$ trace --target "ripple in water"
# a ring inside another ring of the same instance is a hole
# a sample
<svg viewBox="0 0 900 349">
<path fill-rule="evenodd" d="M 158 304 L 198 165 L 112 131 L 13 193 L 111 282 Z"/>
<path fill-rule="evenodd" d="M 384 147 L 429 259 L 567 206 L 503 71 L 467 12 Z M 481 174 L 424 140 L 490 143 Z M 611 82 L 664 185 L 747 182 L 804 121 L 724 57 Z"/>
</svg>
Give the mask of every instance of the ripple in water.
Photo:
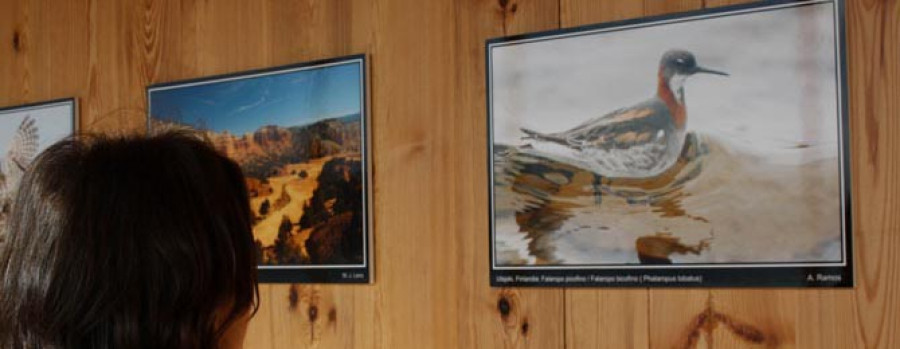
<svg viewBox="0 0 900 349">
<path fill-rule="evenodd" d="M 731 150 L 721 140 L 689 133 L 678 162 L 659 176 L 641 179 L 607 178 L 578 167 L 574 163 L 529 149 L 498 145 L 494 147 L 495 244 L 497 262 L 501 265 L 546 264 L 611 264 L 840 261 L 840 235 L 839 176 L 836 159 L 819 159 L 788 165 L 770 162 L 760 157 Z M 804 148 L 791 148 L 786 151 L 808 151 Z"/>
</svg>

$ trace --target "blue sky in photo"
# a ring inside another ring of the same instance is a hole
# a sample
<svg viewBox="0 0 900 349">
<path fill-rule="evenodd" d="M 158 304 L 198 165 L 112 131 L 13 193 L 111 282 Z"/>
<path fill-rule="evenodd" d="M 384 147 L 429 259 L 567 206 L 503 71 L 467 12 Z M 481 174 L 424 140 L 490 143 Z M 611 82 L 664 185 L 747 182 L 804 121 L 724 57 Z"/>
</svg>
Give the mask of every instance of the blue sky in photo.
<svg viewBox="0 0 900 349">
<path fill-rule="evenodd" d="M 252 132 L 263 126 L 274 125 L 285 127 L 304 125 L 324 119 L 360 113 L 361 87 L 360 62 L 349 62 L 344 64 L 236 80 L 229 80 L 168 89 L 150 91 L 150 113 L 152 118 L 178 122 L 196 126 L 205 125 L 205 129 L 217 132 L 227 131 L 236 134 Z"/>
</svg>

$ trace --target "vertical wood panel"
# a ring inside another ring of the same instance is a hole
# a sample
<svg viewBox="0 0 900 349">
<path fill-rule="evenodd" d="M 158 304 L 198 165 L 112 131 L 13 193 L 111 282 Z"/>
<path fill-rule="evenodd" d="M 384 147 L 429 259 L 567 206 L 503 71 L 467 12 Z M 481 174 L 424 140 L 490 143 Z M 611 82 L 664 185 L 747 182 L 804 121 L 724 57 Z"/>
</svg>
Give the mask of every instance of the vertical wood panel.
<svg viewBox="0 0 900 349">
<path fill-rule="evenodd" d="M 703 7 L 705 1 L 701 0 L 644 0 L 644 15 L 648 16 L 655 15 L 661 15 L 695 10 Z"/>
<path fill-rule="evenodd" d="M 143 54 L 138 43 L 141 37 L 140 29 L 142 11 L 132 3 L 112 0 L 88 1 L 86 17 L 72 19 L 80 21 L 88 20 L 88 45 L 84 49 L 88 50 L 87 89 L 82 102 L 81 127 L 85 132 L 103 132 L 118 133 L 124 131 L 138 131 L 144 129 L 145 115 L 145 101 L 143 90 L 147 82 L 141 71 Z M 42 8 L 41 11 L 54 11 L 53 5 L 48 4 L 48 8 Z M 40 26 L 58 25 L 53 23 L 39 23 Z M 56 41 L 53 45 L 64 44 Z"/>
<path fill-rule="evenodd" d="M 250 348 L 269 349 L 274 348 L 273 342 L 275 338 L 274 333 L 275 326 L 273 322 L 273 304 L 272 287 L 269 285 L 259 285 L 259 300 L 257 312 L 249 323 L 245 339 L 245 347 Z"/>
<path fill-rule="evenodd" d="M 567 343 L 573 348 L 649 348 L 648 293 L 645 289 L 627 290 L 566 290 L 566 333 Z"/>
<path fill-rule="evenodd" d="M 455 251 L 461 247 L 455 228 L 456 220 L 472 219 L 471 213 L 457 210 L 452 205 L 459 183 L 455 182 L 449 165 L 454 162 L 451 135 L 437 130 L 452 130 L 461 107 L 453 102 L 457 95 L 455 81 L 458 43 L 454 34 L 455 9 L 451 1 L 384 1 L 377 4 L 376 45 L 379 60 L 373 69 L 374 79 L 375 121 L 378 126 L 375 136 L 378 192 L 375 206 L 382 209 L 375 223 L 378 236 L 378 284 L 382 316 L 380 320 L 386 328 L 398 329 L 381 333 L 379 345 L 386 348 L 419 347 L 460 347 L 460 328 L 456 326 L 462 310 L 455 306 L 459 296 L 457 285 L 460 280 Z"/>
<path fill-rule="evenodd" d="M 20 104 L 26 101 L 27 92 L 29 84 L 26 80 L 26 73 L 25 58 L 27 46 L 27 36 L 25 29 L 24 4 L 16 1 L 5 1 L 0 3 L 0 75 L 0 106 Z"/>
<path fill-rule="evenodd" d="M 451 181 L 442 160 L 444 136 L 436 130 L 448 126 L 458 111 L 452 99 L 454 66 L 453 9 L 448 1 L 378 1 L 375 21 L 377 62 L 373 62 L 374 139 L 375 147 L 375 217 L 378 305 L 380 316 L 377 320 L 385 330 L 379 334 L 374 346 L 386 348 L 459 346 L 458 330 L 454 325 L 460 310 L 454 306 L 457 275 L 453 251 L 460 247 L 447 224 L 451 224 L 447 204 L 453 193 L 447 186 Z"/>
<path fill-rule="evenodd" d="M 459 240 L 459 249 L 454 257 L 461 268 L 457 271 L 459 296 L 457 303 L 462 310 L 458 324 L 461 348 L 559 348 L 564 346 L 564 312 L 563 291 L 558 289 L 492 289 L 489 285 L 489 245 L 487 239 L 488 218 L 487 169 L 484 159 L 487 155 L 486 133 L 485 40 L 493 37 L 558 28 L 558 3 L 554 0 L 522 0 L 518 1 L 469 0 L 455 2 L 457 46 L 456 103 L 461 107 L 452 126 L 443 130 L 454 138 L 448 140 L 448 152 L 455 152 L 453 168 L 453 185 L 458 191 L 450 205 L 454 213 L 450 218 L 454 234 Z M 465 216 L 469 219 L 451 218 Z"/>
<path fill-rule="evenodd" d="M 197 36 L 196 49 L 199 65 L 198 73 L 202 75 L 209 75 L 227 73 L 264 67 L 269 64 L 268 9 L 269 1 L 216 0 L 218 1 L 197 1 Z M 286 9 L 290 6 L 288 2 L 279 4 Z"/>
<path fill-rule="evenodd" d="M 151 84 L 173 81 L 197 77 L 201 75 L 197 42 L 198 38 L 199 6 L 197 1 L 153 0 L 142 0 L 140 5 L 141 19 L 141 36 L 138 42 L 143 55 L 142 73 Z"/>
<path fill-rule="evenodd" d="M 711 320 L 708 324 L 716 328 L 705 338 L 711 344 L 719 348 L 748 347 L 771 348 L 792 348 L 796 347 L 797 296 L 796 291 L 790 290 L 730 290 L 726 291 L 713 291 L 710 310 Z"/>
<path fill-rule="evenodd" d="M 900 140 L 897 136 L 900 132 L 900 31 L 900 2 L 893 0 L 847 1 L 848 36 L 851 123 L 853 160 L 853 187 L 855 191 L 856 263 L 856 321 L 863 344 L 867 347 L 890 348 L 900 347 L 900 275 L 900 207 Z M 829 303 L 817 303 L 818 307 L 828 307 Z M 842 297 L 844 301 L 853 301 Z"/>
<path fill-rule="evenodd" d="M 66 97 L 78 94 L 83 90 L 88 61 L 88 53 L 84 48 L 88 42 L 88 27 L 83 20 L 77 20 L 87 13 L 87 5 L 84 1 L 57 2 L 49 0 L 31 1 L 27 9 L 27 60 L 30 91 L 28 96 L 35 100 L 42 100 Z M 48 8 L 55 8 L 55 11 L 47 11 Z M 47 26 L 46 23 L 55 23 Z"/>
<path fill-rule="evenodd" d="M 0 105 L 9 105 L 79 95 L 83 90 L 87 67 L 87 22 L 83 20 L 87 7 L 85 2 L 75 1 L 60 4 L 59 11 L 48 11 L 42 10 L 52 5 L 45 1 L 32 1 L 28 2 L 0 2 L 0 39 L 0 73 L 3 78 L 0 84 Z M 46 23 L 58 23 L 58 25 L 46 25 Z"/>
<path fill-rule="evenodd" d="M 683 290 L 665 289 L 650 289 L 649 294 L 648 310 L 649 323 L 648 340 L 651 348 L 710 348 L 707 338 L 712 327 L 707 326 L 712 301 L 710 291 L 701 289 L 687 289 Z"/>
<path fill-rule="evenodd" d="M 376 181 L 379 187 L 376 199 L 383 209 L 376 222 L 379 245 L 378 287 L 383 287 L 381 320 L 396 329 L 382 333 L 381 345 L 388 348 L 423 347 L 455 348 L 460 347 L 562 347 L 562 292 L 558 290 L 493 290 L 488 287 L 486 227 L 486 197 L 482 193 L 486 181 L 485 154 L 483 48 L 484 39 L 519 30 L 537 30 L 556 27 L 556 2 L 508 1 L 444 1 L 438 2 L 386 1 L 378 3 L 376 62 L 374 69 L 376 129 Z M 510 308 L 504 316 L 497 308 L 503 298 Z"/>
<path fill-rule="evenodd" d="M 561 23 L 563 27 L 569 27 L 599 23 L 640 17 L 644 12 L 644 3 L 640 1 L 628 0 L 593 1 L 589 0 L 561 0 L 560 4 L 561 10 Z"/>
<path fill-rule="evenodd" d="M 820 348 L 824 349 L 855 348 L 866 348 L 861 341 L 860 332 L 861 328 L 857 325 L 856 320 L 859 316 L 858 309 L 854 301 L 854 290 L 817 290 L 815 291 L 802 291 L 797 303 L 798 313 L 798 321 L 796 325 L 798 348 Z"/>
<path fill-rule="evenodd" d="M 559 0 L 553 0 L 482 0 L 480 1 L 490 5 L 495 13 L 499 13 L 503 19 L 503 35 L 514 35 L 556 29 L 560 28 Z M 484 42 L 479 43 L 482 47 Z"/>
</svg>

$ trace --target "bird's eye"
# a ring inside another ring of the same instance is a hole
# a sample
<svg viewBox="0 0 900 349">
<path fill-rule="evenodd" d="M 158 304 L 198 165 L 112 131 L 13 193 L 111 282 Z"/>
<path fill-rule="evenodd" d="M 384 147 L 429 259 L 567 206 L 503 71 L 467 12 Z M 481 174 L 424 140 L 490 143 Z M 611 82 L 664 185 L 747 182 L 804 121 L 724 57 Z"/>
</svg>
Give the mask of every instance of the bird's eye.
<svg viewBox="0 0 900 349">
<path fill-rule="evenodd" d="M 685 63 L 685 59 L 681 58 L 677 59 L 676 62 L 680 64 L 684 64 Z"/>
</svg>

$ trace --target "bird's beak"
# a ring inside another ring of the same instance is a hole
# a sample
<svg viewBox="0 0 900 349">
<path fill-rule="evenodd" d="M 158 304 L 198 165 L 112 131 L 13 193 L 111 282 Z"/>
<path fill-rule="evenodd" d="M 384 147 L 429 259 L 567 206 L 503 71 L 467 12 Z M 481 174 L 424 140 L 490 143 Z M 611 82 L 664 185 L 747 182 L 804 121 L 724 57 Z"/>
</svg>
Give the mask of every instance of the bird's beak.
<svg viewBox="0 0 900 349">
<path fill-rule="evenodd" d="M 729 76 L 729 74 L 724 72 L 719 71 L 697 66 L 694 71 L 695 75 L 697 73 L 704 73 L 720 75 L 725 76 Z"/>
</svg>

